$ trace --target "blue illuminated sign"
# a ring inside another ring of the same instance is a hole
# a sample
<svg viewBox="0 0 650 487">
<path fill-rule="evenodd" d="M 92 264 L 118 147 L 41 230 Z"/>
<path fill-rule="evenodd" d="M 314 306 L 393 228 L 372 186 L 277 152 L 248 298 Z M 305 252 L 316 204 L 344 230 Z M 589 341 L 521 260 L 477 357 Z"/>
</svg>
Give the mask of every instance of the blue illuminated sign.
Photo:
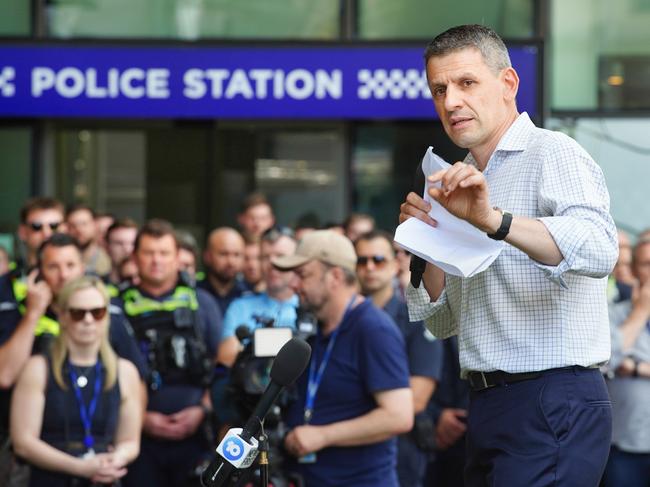
<svg viewBox="0 0 650 487">
<path fill-rule="evenodd" d="M 201 47 L 31 46 L 6 46 L 0 47 L 0 117 L 185 118 L 264 119 L 378 119 L 433 119 L 435 115 L 423 68 L 422 47 L 384 47 L 380 46 L 348 47 Z M 534 117 L 538 111 L 538 49 L 530 46 L 510 47 L 511 59 L 521 78 L 518 108 Z"/>
</svg>

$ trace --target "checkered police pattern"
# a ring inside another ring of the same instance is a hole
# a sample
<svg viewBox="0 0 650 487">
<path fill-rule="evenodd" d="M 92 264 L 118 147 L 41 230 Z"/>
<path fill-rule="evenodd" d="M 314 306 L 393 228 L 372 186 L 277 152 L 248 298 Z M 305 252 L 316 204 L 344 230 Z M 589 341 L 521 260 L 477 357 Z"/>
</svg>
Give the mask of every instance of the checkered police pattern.
<svg viewBox="0 0 650 487">
<path fill-rule="evenodd" d="M 13 97 L 15 93 L 15 87 L 12 82 L 15 78 L 15 68 L 8 66 L 1 69 L 0 72 L 0 96 L 5 97 Z"/>
<path fill-rule="evenodd" d="M 430 94 L 424 70 L 410 69 L 405 70 L 397 69 L 392 69 L 389 71 L 382 69 L 371 70 L 367 69 L 362 69 L 358 71 L 358 77 L 359 85 L 357 93 L 360 99 L 383 99 L 387 98 L 396 99 L 408 98 L 406 99 L 429 98 Z"/>
</svg>

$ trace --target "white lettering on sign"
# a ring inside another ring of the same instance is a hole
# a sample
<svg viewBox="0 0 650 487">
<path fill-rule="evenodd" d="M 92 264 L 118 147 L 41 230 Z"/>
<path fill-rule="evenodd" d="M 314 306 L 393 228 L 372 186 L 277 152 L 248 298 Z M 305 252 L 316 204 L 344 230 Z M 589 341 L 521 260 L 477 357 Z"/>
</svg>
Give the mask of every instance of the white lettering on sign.
<svg viewBox="0 0 650 487">
<path fill-rule="evenodd" d="M 240 98 L 262 100 L 271 97 L 278 99 L 288 98 L 298 100 L 302 100 L 312 97 L 318 99 L 328 98 L 337 99 L 342 98 L 343 84 L 342 70 L 316 70 L 312 72 L 305 69 L 296 69 L 287 71 L 267 69 L 236 69 L 232 71 L 225 69 L 200 69 L 194 68 L 186 71 L 183 76 L 184 87 L 183 92 L 185 97 L 198 100 L 207 96 L 213 99 L 231 99 Z"/>
<path fill-rule="evenodd" d="M 65 67 L 57 70 L 47 67 L 33 67 L 31 74 L 31 92 L 33 97 L 37 98 L 42 96 L 47 92 L 53 91 L 60 96 L 66 98 L 76 98 L 82 96 L 95 99 L 116 98 L 120 96 L 133 99 L 143 98 L 158 99 L 165 99 L 170 97 L 169 82 L 170 70 L 162 68 L 141 69 L 133 67 L 121 71 L 116 68 L 111 68 L 103 73 L 94 68 L 88 68 L 84 70 L 74 67 Z"/>
</svg>

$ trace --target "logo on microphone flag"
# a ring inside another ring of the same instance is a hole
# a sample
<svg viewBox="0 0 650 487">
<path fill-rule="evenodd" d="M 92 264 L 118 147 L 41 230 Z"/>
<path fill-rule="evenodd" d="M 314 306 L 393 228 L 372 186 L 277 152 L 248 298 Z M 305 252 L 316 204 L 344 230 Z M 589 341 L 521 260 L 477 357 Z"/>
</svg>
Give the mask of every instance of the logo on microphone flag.
<svg viewBox="0 0 650 487">
<path fill-rule="evenodd" d="M 259 443 L 255 438 L 251 438 L 249 443 L 241 438 L 242 428 L 231 428 L 228 432 L 217 448 L 217 453 L 227 461 L 237 468 L 242 469 L 248 468 L 253 462 L 257 456 Z"/>
</svg>

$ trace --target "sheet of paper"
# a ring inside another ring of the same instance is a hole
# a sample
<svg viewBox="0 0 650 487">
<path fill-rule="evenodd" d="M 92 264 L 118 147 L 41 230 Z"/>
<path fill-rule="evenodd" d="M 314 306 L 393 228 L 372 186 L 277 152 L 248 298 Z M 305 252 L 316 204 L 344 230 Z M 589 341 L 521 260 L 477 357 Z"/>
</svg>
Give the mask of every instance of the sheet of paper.
<svg viewBox="0 0 650 487">
<path fill-rule="evenodd" d="M 470 277 L 479 273 L 488 268 L 500 253 L 504 245 L 503 241 L 496 241 L 491 239 L 471 224 L 452 215 L 443 207 L 429 196 L 426 190 L 429 184 L 427 180 L 423 189 L 424 198 L 433 206 L 429 214 L 438 222 L 437 227 L 432 227 L 415 218 L 410 218 L 396 228 L 395 240 L 398 244 L 412 253 L 437 266 L 453 276 Z M 447 168 L 451 165 L 434 153 L 432 147 L 428 147 L 422 165 L 425 177 L 439 170 Z"/>
</svg>

